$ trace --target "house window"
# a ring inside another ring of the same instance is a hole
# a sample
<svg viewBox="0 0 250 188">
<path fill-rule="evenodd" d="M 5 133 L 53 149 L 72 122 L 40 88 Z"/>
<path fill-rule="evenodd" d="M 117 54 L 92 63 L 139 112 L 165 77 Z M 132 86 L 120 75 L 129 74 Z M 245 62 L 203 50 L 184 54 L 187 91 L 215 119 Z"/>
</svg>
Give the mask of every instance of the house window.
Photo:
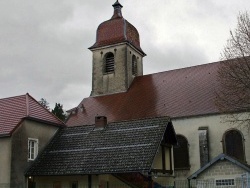
<svg viewBox="0 0 250 188">
<path fill-rule="evenodd" d="M 230 130 L 226 132 L 223 137 L 223 145 L 224 153 L 229 156 L 233 157 L 241 161 L 245 161 L 244 149 L 243 140 L 242 134 L 237 130 Z"/>
<path fill-rule="evenodd" d="M 114 57 L 113 53 L 110 52 L 106 54 L 105 59 L 105 63 L 104 72 L 106 73 L 110 73 L 114 72 Z"/>
<path fill-rule="evenodd" d="M 136 77 L 137 73 L 137 62 L 136 57 L 134 54 L 132 57 L 132 75 L 135 75 Z"/>
<path fill-rule="evenodd" d="M 223 187 L 234 186 L 235 184 L 235 183 L 234 179 L 218 179 L 220 180 L 216 180 L 215 184 L 216 182 L 216 186 Z"/>
<path fill-rule="evenodd" d="M 188 143 L 187 139 L 183 136 L 181 135 L 177 135 L 178 147 L 176 147 L 173 149 L 174 157 L 174 167 L 176 170 L 181 169 L 188 169 L 190 168 L 189 157 Z"/>
<path fill-rule="evenodd" d="M 28 141 L 28 160 L 34 160 L 36 157 L 38 153 L 38 139 L 29 138 Z"/>
</svg>

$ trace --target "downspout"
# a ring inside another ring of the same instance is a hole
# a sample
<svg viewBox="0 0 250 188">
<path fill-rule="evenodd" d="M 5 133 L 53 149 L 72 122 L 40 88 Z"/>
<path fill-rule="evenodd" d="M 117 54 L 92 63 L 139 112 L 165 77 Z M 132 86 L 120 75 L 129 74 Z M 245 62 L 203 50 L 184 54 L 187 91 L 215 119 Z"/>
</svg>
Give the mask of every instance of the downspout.
<svg viewBox="0 0 250 188">
<path fill-rule="evenodd" d="M 191 188 L 190 179 L 188 179 L 188 188 Z"/>
</svg>

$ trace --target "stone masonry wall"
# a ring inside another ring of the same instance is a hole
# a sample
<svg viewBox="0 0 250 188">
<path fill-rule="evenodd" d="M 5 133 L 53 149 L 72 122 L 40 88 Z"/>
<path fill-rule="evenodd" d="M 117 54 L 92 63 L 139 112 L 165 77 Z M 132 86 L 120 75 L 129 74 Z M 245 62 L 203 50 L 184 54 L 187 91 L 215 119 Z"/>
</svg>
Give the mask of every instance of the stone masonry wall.
<svg viewBox="0 0 250 188">
<path fill-rule="evenodd" d="M 240 177 L 241 175 L 242 174 L 246 172 L 246 171 L 235 164 L 226 160 L 222 161 L 220 161 L 216 163 L 202 173 L 197 177 L 200 179 L 208 179 L 215 178 L 213 179 L 224 178 L 229 178 Z"/>
<path fill-rule="evenodd" d="M 103 95 L 108 94 L 122 92 L 128 91 L 127 90 L 135 77 L 132 74 L 132 56 L 135 55 L 137 59 L 137 71 L 139 76 L 143 74 L 142 68 L 142 55 L 140 54 L 134 49 L 130 46 L 126 44 L 118 44 L 118 45 L 103 47 L 105 48 L 97 49 L 93 50 L 92 75 L 92 89 L 91 96 Z M 111 73 L 104 73 L 105 59 L 105 54 L 110 52 L 114 54 L 114 67 L 115 71 Z"/>
</svg>

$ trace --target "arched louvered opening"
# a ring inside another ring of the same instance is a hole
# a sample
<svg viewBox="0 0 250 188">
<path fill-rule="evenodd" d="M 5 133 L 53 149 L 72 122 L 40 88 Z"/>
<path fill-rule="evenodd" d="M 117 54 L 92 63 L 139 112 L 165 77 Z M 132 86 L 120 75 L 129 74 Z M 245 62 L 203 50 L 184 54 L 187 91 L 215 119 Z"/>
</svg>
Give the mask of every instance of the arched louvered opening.
<svg viewBox="0 0 250 188">
<path fill-rule="evenodd" d="M 224 153 L 229 156 L 233 157 L 241 161 L 245 161 L 244 147 L 242 134 L 237 130 L 230 130 L 226 132 L 223 137 L 223 145 Z"/>
<path fill-rule="evenodd" d="M 106 54 L 105 59 L 105 63 L 104 72 L 106 73 L 110 73 L 114 72 L 114 54 L 110 52 Z"/>
<path fill-rule="evenodd" d="M 135 55 L 133 55 L 132 58 L 132 75 L 135 75 L 136 77 L 137 73 L 137 60 Z"/>
<path fill-rule="evenodd" d="M 174 155 L 174 167 L 176 170 L 181 169 L 188 169 L 190 168 L 189 157 L 188 142 L 186 138 L 184 136 L 180 135 L 176 135 L 178 143 L 178 147 L 176 147 L 173 149 Z"/>
</svg>

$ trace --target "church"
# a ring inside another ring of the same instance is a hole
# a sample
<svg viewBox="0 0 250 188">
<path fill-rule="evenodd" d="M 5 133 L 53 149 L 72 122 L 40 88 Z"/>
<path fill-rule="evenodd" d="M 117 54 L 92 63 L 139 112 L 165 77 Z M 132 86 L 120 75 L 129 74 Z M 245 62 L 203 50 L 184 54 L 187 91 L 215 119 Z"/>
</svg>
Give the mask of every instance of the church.
<svg viewBox="0 0 250 188">
<path fill-rule="evenodd" d="M 198 179 L 199 177 L 216 182 L 232 180 L 237 181 L 245 172 L 249 172 L 250 148 L 250 136 L 247 131 L 229 123 L 225 120 L 229 114 L 221 112 L 215 104 L 216 93 L 220 87 L 217 74 L 222 62 L 217 62 L 190 67 L 147 75 L 143 75 L 143 59 L 146 55 L 141 46 L 139 33 L 136 28 L 123 17 L 122 12 L 122 6 L 118 1 L 113 5 L 114 11 L 112 18 L 100 24 L 96 32 L 96 42 L 89 49 L 93 52 L 92 67 L 92 87 L 91 96 L 82 100 L 77 107 L 71 110 L 70 116 L 66 123 L 71 126 L 94 124 L 94 117 L 97 115 L 106 116 L 108 122 L 150 118 L 166 116 L 170 117 L 176 132 L 178 143 L 178 147 L 173 147 L 174 161 L 174 174 L 175 180 Z M 199 171 L 212 161 L 219 158 L 214 164 L 209 166 L 209 170 Z M 247 170 L 243 169 L 231 161 L 236 161 L 245 166 Z M 211 173 L 216 168 L 223 169 L 218 172 Z M 228 157 L 219 157 L 224 155 Z"/>
<path fill-rule="evenodd" d="M 217 62 L 151 74 L 143 76 L 143 59 L 146 55 L 140 44 L 140 36 L 138 30 L 122 16 L 122 6 L 118 0 L 113 4 L 114 10 L 111 19 L 103 22 L 98 26 L 96 33 L 96 41 L 89 49 L 93 53 L 92 64 L 92 90 L 90 96 L 80 101 L 79 105 L 69 111 L 69 116 L 66 122 L 67 128 L 63 127 L 52 137 L 45 148 L 36 158 L 25 172 L 29 187 L 37 187 L 42 186 L 58 188 L 63 187 L 102 187 L 107 188 L 118 187 L 202 187 L 204 182 L 208 183 L 212 187 L 241 186 L 243 181 L 250 177 L 250 135 L 247 131 L 225 121 L 228 115 L 227 113 L 222 113 L 215 104 L 216 93 L 220 87 L 217 74 L 222 62 Z M 234 111 L 230 113 L 243 113 Z"/>
<path fill-rule="evenodd" d="M 92 61 L 92 89 L 90 97 L 83 99 L 76 108 L 71 109 L 69 117 L 66 123 L 68 127 L 86 126 L 96 124 L 96 117 L 99 117 L 108 123 L 150 119 L 152 118 L 169 117 L 174 129 L 178 143 L 175 145 L 175 139 L 169 140 L 170 157 L 175 159 L 169 162 L 174 165 L 167 166 L 172 168 L 173 172 L 163 170 L 165 167 L 158 171 L 151 172 L 155 180 L 159 181 L 163 179 L 170 181 L 175 181 L 175 185 L 178 186 L 178 182 L 183 185 L 182 181 L 197 179 L 207 180 L 215 184 L 223 182 L 229 183 L 234 186 L 244 173 L 249 173 L 250 147 L 250 136 L 248 132 L 240 129 L 235 125 L 230 124 L 224 120 L 228 114 L 221 113 L 215 104 L 216 91 L 220 88 L 220 84 L 217 78 L 217 72 L 222 62 L 217 62 L 190 67 L 147 75 L 143 75 L 143 59 L 146 55 L 140 44 L 140 35 L 136 28 L 123 17 L 122 12 L 123 6 L 117 1 L 113 4 L 114 10 L 111 19 L 103 22 L 98 26 L 96 33 L 96 42 L 89 48 L 92 52 L 93 56 Z M 27 174 L 33 176 L 37 170 L 31 171 Z M 158 150 L 158 154 L 163 152 Z"/>
</svg>

